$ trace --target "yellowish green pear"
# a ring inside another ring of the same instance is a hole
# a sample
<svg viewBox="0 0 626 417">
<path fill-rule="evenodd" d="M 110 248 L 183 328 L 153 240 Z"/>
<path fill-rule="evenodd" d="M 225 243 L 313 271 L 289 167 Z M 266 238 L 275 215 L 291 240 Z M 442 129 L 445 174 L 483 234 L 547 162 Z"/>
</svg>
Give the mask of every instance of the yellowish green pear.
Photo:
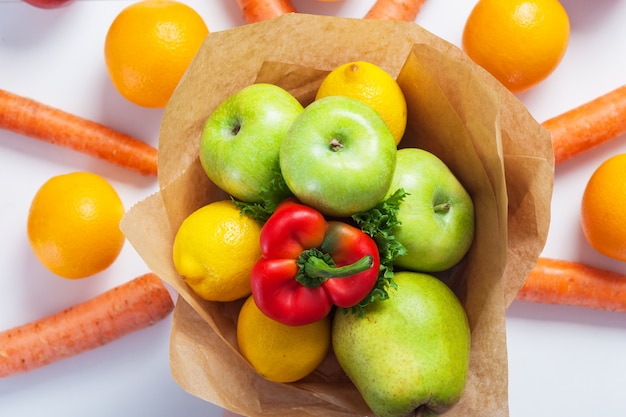
<svg viewBox="0 0 626 417">
<path fill-rule="evenodd" d="M 368 406 L 379 417 L 429 416 L 440 414 L 448 410 L 460 400 L 466 384 L 470 354 L 470 330 L 465 310 L 454 292 L 442 281 L 431 275 L 413 272 L 397 272 L 394 278 L 398 289 L 389 288 L 389 299 L 376 302 L 367 307 L 363 317 L 338 309 L 335 315 L 332 332 L 332 341 L 335 354 L 341 366 L 363 397 Z"/>
</svg>

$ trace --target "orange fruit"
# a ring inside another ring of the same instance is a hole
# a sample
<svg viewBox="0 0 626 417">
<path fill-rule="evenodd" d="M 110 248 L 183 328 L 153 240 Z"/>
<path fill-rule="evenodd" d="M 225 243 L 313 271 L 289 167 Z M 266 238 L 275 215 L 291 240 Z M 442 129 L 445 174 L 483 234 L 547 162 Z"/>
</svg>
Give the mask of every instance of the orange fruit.
<svg viewBox="0 0 626 417">
<path fill-rule="evenodd" d="M 32 200 L 28 216 L 27 231 L 30 245 L 37 259 L 50 271 L 62 277 L 71 279 L 84 278 L 102 271 L 110 266 L 118 256 L 126 239 L 118 226 L 124 213 L 124 207 L 116 191 L 110 183 L 96 174 L 85 172 L 76 172 L 52 177 L 41 186 Z"/>
<path fill-rule="evenodd" d="M 405 131 L 407 122 L 407 106 L 405 97 L 400 87 L 392 76 L 382 68 L 370 62 L 358 61 L 343 64 L 332 70 L 324 79 L 318 89 L 316 99 L 331 96 L 345 96 L 353 98 L 368 105 L 376 110 L 385 122 L 398 145 Z"/>
<path fill-rule="evenodd" d="M 472 10 L 465 24 L 462 39 L 463 49 L 473 61 L 484 68 L 512 92 L 516 93 L 529 89 L 546 78 L 555 70 L 565 53 L 569 39 L 570 27 L 568 15 L 558 0 L 480 0 Z"/>
<path fill-rule="evenodd" d="M 618 154 L 606 160 L 594 171 L 587 184 L 583 194 L 581 206 L 581 223 L 583 232 L 590 245 L 603 255 L 626 262 L 626 154 Z"/>
<path fill-rule="evenodd" d="M 237 324 L 237 339 L 239 349 L 242 355 L 260 375 L 271 381 L 278 382 L 293 382 L 303 378 L 315 370 L 323 360 L 330 348 L 331 340 L 330 316 L 313 323 L 301 326 L 289 326 L 273 320 L 264 315 L 255 302 L 253 296 L 249 296 L 243 305 L 240 311 Z"/>
<path fill-rule="evenodd" d="M 129 6 L 120 12 L 110 26 L 106 36 L 104 49 L 106 66 L 113 85 L 128 100 L 140 106 L 152 108 L 160 108 L 165 106 L 209 31 L 201 16 L 192 8 L 182 3 L 170 0 L 143 0 Z"/>
<path fill-rule="evenodd" d="M 242 214 L 231 200 L 221 200 L 206 205 L 196 210 L 186 217 L 176 233 L 173 245 L 173 261 L 177 271 L 194 292 L 204 299 L 212 301 L 232 301 L 249 295 L 251 291 L 250 286 L 250 272 L 257 260 L 261 258 L 260 235 L 261 225 L 254 220 Z"/>
</svg>

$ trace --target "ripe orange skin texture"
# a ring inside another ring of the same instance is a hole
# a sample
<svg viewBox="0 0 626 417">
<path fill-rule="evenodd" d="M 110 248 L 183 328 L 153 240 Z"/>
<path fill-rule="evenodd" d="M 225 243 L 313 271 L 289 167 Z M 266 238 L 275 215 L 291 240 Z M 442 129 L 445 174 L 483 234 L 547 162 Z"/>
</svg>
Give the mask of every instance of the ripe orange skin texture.
<svg viewBox="0 0 626 417">
<path fill-rule="evenodd" d="M 551 74 L 563 58 L 568 44 L 570 27 L 567 13 L 557 0 L 480 0 L 468 17 L 462 39 L 463 50 L 478 64 L 483 67 L 511 91 L 515 93 L 527 90 L 542 81 Z"/>
<path fill-rule="evenodd" d="M 618 154 L 608 159 L 599 166 L 590 178 L 583 194 L 581 205 L 581 224 L 584 235 L 591 246 L 604 255 L 619 260 L 626 261 L 626 154 Z"/>
<path fill-rule="evenodd" d="M 53 177 L 43 184 L 34 196 L 29 212 L 27 227 L 29 242 L 36 257 L 50 271 L 64 278 L 73 279 L 85 278 L 102 271 L 110 266 L 118 256 L 126 239 L 118 226 L 124 213 L 123 204 L 113 187 L 103 178 L 95 174 L 87 172 L 76 172 Z"/>
<path fill-rule="evenodd" d="M 111 81 L 120 94 L 133 103 L 146 108 L 164 108 L 170 97 L 209 31 L 201 16 L 192 8 L 182 3 L 170 0 L 144 0 L 132 4 L 121 11 L 112 23 L 106 35 L 104 49 L 105 61 Z"/>
</svg>

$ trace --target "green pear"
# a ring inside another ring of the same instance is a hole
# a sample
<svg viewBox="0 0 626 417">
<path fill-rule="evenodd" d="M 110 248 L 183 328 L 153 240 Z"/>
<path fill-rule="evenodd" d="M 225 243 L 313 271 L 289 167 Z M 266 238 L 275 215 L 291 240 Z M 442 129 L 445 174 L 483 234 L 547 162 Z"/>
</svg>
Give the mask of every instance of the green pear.
<svg viewBox="0 0 626 417">
<path fill-rule="evenodd" d="M 431 275 L 414 272 L 396 272 L 394 278 L 398 289 L 389 288 L 389 298 L 369 305 L 362 317 L 339 309 L 335 314 L 332 332 L 332 343 L 337 360 L 373 412 L 380 417 L 426 416 L 440 414 L 448 410 L 460 400 L 467 380 L 470 354 L 470 331 L 465 311 L 456 295 L 445 283 Z"/>
</svg>

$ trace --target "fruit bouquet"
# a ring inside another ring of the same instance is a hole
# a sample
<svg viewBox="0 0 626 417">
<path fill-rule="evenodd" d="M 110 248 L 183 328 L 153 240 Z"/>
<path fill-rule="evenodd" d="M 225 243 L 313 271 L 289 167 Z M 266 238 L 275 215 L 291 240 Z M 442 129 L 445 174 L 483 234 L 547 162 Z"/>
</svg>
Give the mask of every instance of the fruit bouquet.
<svg viewBox="0 0 626 417">
<path fill-rule="evenodd" d="M 461 302 L 471 331 L 467 384 L 459 401 L 443 414 L 450 416 L 508 416 L 505 313 L 543 249 L 548 229 L 554 169 L 552 148 L 549 135 L 514 96 L 455 47 L 411 22 L 372 21 L 300 14 L 293 14 L 209 35 L 165 109 L 159 140 L 159 192 L 134 206 L 124 217 L 121 228 L 150 268 L 179 293 L 171 331 L 171 368 L 174 379 L 189 393 L 246 416 L 371 416 L 370 408 L 338 362 L 332 349 L 312 374 L 290 383 L 272 382 L 259 375 L 240 353 L 237 342 L 237 321 L 244 299 L 227 302 L 205 301 L 182 280 L 171 257 L 177 229 L 192 212 L 212 202 L 231 197 L 208 178 L 200 160 L 199 145 L 207 119 L 223 100 L 249 85 L 263 83 L 281 86 L 305 107 L 314 101 L 319 85 L 330 71 L 346 62 L 367 61 L 376 64 L 395 77 L 407 100 L 407 128 L 398 148 L 416 148 L 430 151 L 447 165 L 472 197 L 475 214 L 475 230 L 471 246 L 461 262 L 442 276 Z M 389 352 L 390 363 L 397 359 Z"/>
</svg>

